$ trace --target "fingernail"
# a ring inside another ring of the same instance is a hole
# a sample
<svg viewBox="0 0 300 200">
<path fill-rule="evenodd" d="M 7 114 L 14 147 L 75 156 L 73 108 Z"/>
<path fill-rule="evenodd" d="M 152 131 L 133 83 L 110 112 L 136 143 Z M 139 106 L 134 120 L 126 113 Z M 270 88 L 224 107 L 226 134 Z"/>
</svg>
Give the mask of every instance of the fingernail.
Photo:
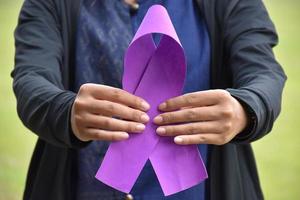
<svg viewBox="0 0 300 200">
<path fill-rule="evenodd" d="M 121 133 L 120 135 L 122 139 L 128 139 L 129 138 L 129 134 L 127 133 Z"/>
<path fill-rule="evenodd" d="M 155 117 L 153 121 L 155 122 L 153 123 L 159 124 L 163 122 L 163 118 L 160 116 L 156 116 L 158 117 Z"/>
<path fill-rule="evenodd" d="M 150 109 L 150 105 L 146 102 L 144 100 L 141 104 L 142 108 L 145 110 L 149 110 Z"/>
<path fill-rule="evenodd" d="M 162 127 L 158 127 L 160 128 L 157 128 L 156 132 L 158 133 L 156 134 L 164 135 L 166 133 L 166 129 Z"/>
<path fill-rule="evenodd" d="M 140 125 L 136 125 L 136 130 L 139 131 L 143 131 L 145 129 L 145 125 L 143 124 L 138 124 Z"/>
<path fill-rule="evenodd" d="M 163 103 L 159 105 L 159 109 L 162 110 L 166 109 L 167 105 L 166 103 Z"/>
<path fill-rule="evenodd" d="M 177 143 L 181 144 L 183 142 L 183 138 L 179 137 L 175 137 L 174 140 L 175 143 Z"/>
<path fill-rule="evenodd" d="M 146 122 L 148 122 L 150 118 L 149 117 L 148 115 L 144 114 L 141 116 L 141 121 L 145 123 Z"/>
</svg>

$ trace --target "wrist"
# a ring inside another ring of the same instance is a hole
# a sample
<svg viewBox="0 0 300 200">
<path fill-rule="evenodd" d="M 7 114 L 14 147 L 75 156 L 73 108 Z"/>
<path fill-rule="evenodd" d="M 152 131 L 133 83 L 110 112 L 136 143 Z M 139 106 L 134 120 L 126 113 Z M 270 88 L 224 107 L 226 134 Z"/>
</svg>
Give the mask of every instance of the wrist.
<svg viewBox="0 0 300 200">
<path fill-rule="evenodd" d="M 235 111 L 236 115 L 235 117 L 237 124 L 237 128 L 236 135 L 238 135 L 243 132 L 249 127 L 250 121 L 250 116 L 248 112 L 247 113 L 246 105 L 243 105 L 245 104 L 234 97 L 233 98 L 235 102 L 236 112 Z"/>
</svg>

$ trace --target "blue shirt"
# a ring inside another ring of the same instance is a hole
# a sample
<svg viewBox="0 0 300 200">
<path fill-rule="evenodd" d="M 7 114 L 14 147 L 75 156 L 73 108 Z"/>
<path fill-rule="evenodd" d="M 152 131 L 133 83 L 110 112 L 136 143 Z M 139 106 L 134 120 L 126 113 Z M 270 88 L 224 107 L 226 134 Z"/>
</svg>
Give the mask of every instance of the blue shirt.
<svg viewBox="0 0 300 200">
<path fill-rule="evenodd" d="M 185 83 L 184 92 L 185 93 L 209 89 L 209 70 L 210 52 L 209 39 L 206 27 L 198 9 L 194 6 L 193 0 L 139 0 L 140 7 L 138 11 L 131 16 L 126 5 L 120 1 L 116 0 L 105 1 L 89 0 L 84 0 L 82 4 L 79 21 L 77 40 L 76 56 L 76 74 L 75 81 L 76 91 L 84 83 L 90 82 L 109 85 L 115 87 L 121 87 L 123 57 L 127 47 L 149 7 L 155 4 L 161 4 L 166 7 L 179 37 L 184 48 L 187 60 L 187 75 Z M 107 142 L 94 141 L 87 147 L 79 151 L 78 167 L 77 194 L 77 198 L 81 200 L 88 199 L 114 199 L 115 190 L 98 181 L 94 177 L 108 146 Z M 164 199 L 173 200 L 177 199 L 194 200 L 203 200 L 205 195 L 204 182 L 192 188 L 168 197 L 164 197 L 157 178 L 149 161 L 148 160 L 131 192 L 135 200 L 157 200 Z M 199 149 L 205 163 L 207 159 L 207 145 L 199 145 Z"/>
</svg>

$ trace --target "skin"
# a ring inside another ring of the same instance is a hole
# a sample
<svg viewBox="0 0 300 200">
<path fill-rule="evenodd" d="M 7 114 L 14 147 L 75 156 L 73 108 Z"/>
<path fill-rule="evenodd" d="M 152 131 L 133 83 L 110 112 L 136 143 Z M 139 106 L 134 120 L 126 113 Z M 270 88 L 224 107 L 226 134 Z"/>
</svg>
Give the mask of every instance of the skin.
<svg viewBox="0 0 300 200">
<path fill-rule="evenodd" d="M 153 122 L 158 125 L 157 134 L 163 137 L 174 137 L 174 142 L 179 145 L 200 144 L 208 144 L 223 145 L 230 141 L 247 126 L 247 116 L 245 111 L 241 104 L 225 90 L 208 90 L 182 95 L 168 100 L 159 105 L 159 109 L 162 113 L 154 118 Z M 145 112 L 151 108 L 146 101 L 121 89 L 95 84 L 85 84 L 82 85 L 72 106 L 71 119 L 71 124 L 73 132 L 77 138 L 83 141 L 98 140 L 116 141 L 128 139 L 129 137 L 128 132 L 133 133 L 141 133 L 145 128 L 144 124 L 149 121 L 149 117 Z"/>
<path fill-rule="evenodd" d="M 176 97 L 168 100 L 159 105 L 159 108 L 163 113 L 154 118 L 154 123 L 160 126 L 157 129 L 157 133 L 162 136 L 174 136 L 174 142 L 180 145 L 199 144 L 207 144 L 222 145 L 231 141 L 236 135 L 244 130 L 247 125 L 247 115 L 242 105 L 225 90 L 206 90 L 208 91 L 203 91 L 191 93 Z"/>
<path fill-rule="evenodd" d="M 124 2 L 131 6 L 132 6 L 138 2 L 135 0 L 124 0 Z"/>
<path fill-rule="evenodd" d="M 149 116 L 145 113 L 150 107 L 146 101 L 123 90 L 103 85 L 93 84 L 83 84 L 80 88 L 72 107 L 71 116 L 71 125 L 74 133 L 77 138 L 83 141 L 98 140 L 117 141 L 129 138 L 128 132 L 133 133 L 137 133 L 142 132 L 145 128 L 144 122 L 145 123 L 149 121 Z"/>
</svg>

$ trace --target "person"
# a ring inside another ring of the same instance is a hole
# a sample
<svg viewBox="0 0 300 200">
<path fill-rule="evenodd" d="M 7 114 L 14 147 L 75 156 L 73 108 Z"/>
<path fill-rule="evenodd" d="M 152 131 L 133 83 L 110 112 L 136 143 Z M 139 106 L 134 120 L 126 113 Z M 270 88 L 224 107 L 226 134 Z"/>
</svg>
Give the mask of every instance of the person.
<svg viewBox="0 0 300 200">
<path fill-rule="evenodd" d="M 272 49 L 278 42 L 277 33 L 264 5 L 261 0 L 224 0 L 220 1 L 204 0 L 180 0 L 176 1 L 166 0 L 113 0 L 109 1 L 85 0 L 26 0 L 23 5 L 15 33 L 15 66 L 12 73 L 14 90 L 17 101 L 17 110 L 21 120 L 38 138 L 29 168 L 23 199 L 29 200 L 42 199 L 66 200 L 71 199 L 143 199 L 147 200 L 172 199 L 248 200 L 263 199 L 251 143 L 261 138 L 271 131 L 274 122 L 280 112 L 282 92 L 286 78 L 283 70 L 275 58 Z M 125 194 L 107 186 L 95 179 L 95 174 L 110 142 L 129 139 L 131 134 L 143 134 L 146 123 L 156 123 L 159 137 L 174 137 L 174 142 L 179 145 L 197 144 L 208 171 L 209 178 L 201 184 L 174 195 L 164 197 L 154 172 L 149 161 L 145 166 L 130 194 Z M 187 62 L 187 74 L 183 94 L 161 103 L 158 108 L 162 113 L 151 120 L 147 114 L 150 106 L 144 99 L 124 91 L 121 84 L 124 53 L 149 7 L 155 4 L 161 4 L 166 7 L 185 51 Z"/>
</svg>

